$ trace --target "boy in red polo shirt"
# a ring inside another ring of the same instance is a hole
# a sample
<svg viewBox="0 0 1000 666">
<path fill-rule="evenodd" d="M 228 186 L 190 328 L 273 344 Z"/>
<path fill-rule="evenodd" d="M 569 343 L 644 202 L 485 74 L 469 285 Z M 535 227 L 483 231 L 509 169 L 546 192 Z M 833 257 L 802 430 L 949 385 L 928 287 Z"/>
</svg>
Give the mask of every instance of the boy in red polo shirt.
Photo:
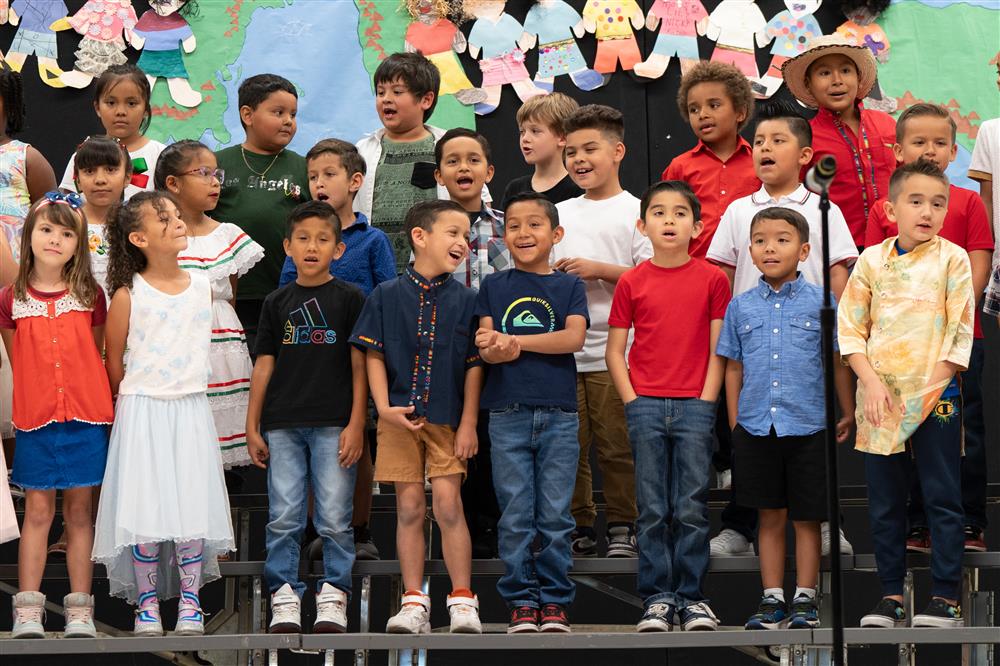
<svg viewBox="0 0 1000 666">
<path fill-rule="evenodd" d="M 984 347 L 980 308 L 976 306 L 973 345 L 968 370 L 961 373 L 965 451 L 961 466 L 962 494 L 965 524 L 965 550 L 985 551 L 983 531 L 987 525 L 986 498 L 987 491 L 985 435 L 982 388 L 983 381 Z M 970 259 L 973 286 L 977 301 L 981 298 L 990 277 L 993 241 L 986 208 L 979 196 L 969 190 L 950 185 L 947 213 L 939 235 L 967 250 Z M 932 161 L 943 171 L 955 157 L 957 150 L 955 142 L 957 128 L 947 109 L 933 104 L 919 103 L 908 108 L 900 116 L 896 126 L 895 156 L 901 163 L 908 164 L 922 158 Z M 910 491 L 908 549 L 912 552 L 930 552 L 930 540 L 919 481 L 915 479 Z M 866 246 L 876 245 L 898 233 L 896 224 L 885 213 L 885 199 L 880 199 L 871 211 L 866 232 Z"/>
<path fill-rule="evenodd" d="M 783 64 L 782 70 L 786 86 L 800 102 L 819 111 L 810 123 L 813 133 L 814 163 L 827 154 L 836 157 L 838 170 L 829 190 L 830 200 L 841 208 L 857 246 L 864 247 L 866 221 L 877 200 L 887 196 L 889 178 L 897 163 L 893 151 L 895 123 L 891 117 L 880 111 L 865 109 L 861 102 L 875 84 L 877 69 L 874 57 L 868 47 L 852 45 L 840 35 L 827 35 L 813 40 L 810 49 Z"/>
<path fill-rule="evenodd" d="M 723 213 L 733 200 L 747 196 L 757 191 L 762 186 L 754 171 L 751 146 L 738 134 L 752 116 L 754 100 L 748 79 L 737 69 L 729 63 L 701 61 L 682 77 L 677 102 L 681 117 L 686 118 L 699 141 L 694 148 L 675 157 L 662 173 L 662 180 L 682 180 L 690 186 L 701 203 L 703 229 L 699 236 L 691 239 L 690 256 L 704 258 Z"/>
</svg>

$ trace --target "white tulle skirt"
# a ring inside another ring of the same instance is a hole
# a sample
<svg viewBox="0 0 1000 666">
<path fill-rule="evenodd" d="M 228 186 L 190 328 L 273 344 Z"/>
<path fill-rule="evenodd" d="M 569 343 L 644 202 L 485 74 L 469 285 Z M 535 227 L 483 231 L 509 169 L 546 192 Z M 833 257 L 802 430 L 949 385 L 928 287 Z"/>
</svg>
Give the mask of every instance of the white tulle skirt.
<svg viewBox="0 0 1000 666">
<path fill-rule="evenodd" d="M 173 543 L 199 539 L 204 540 L 202 584 L 219 578 L 217 555 L 235 549 L 229 504 L 212 412 L 205 393 L 169 400 L 133 395 L 121 396 L 118 400 L 95 530 L 93 558 L 107 567 L 111 594 L 135 603 L 136 585 L 130 548 L 136 544 L 162 542 L 157 582 L 158 597 L 165 599 L 178 595 L 179 581 Z"/>
</svg>

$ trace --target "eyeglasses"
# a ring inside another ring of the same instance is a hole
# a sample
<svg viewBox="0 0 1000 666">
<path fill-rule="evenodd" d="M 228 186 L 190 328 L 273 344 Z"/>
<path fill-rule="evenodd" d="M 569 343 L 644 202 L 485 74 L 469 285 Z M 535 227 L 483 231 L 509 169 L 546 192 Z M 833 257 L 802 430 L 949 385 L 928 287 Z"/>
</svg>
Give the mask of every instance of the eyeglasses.
<svg viewBox="0 0 1000 666">
<path fill-rule="evenodd" d="M 225 170 L 221 168 L 212 169 L 204 166 L 184 172 L 179 175 L 200 175 L 205 181 L 209 182 L 213 179 L 217 180 L 220 184 L 224 182 Z"/>
<path fill-rule="evenodd" d="M 74 192 L 63 193 L 55 190 L 47 192 L 44 196 L 47 204 L 56 204 L 61 203 L 70 206 L 73 210 L 78 210 L 82 208 L 84 204 L 82 197 L 78 194 Z"/>
</svg>

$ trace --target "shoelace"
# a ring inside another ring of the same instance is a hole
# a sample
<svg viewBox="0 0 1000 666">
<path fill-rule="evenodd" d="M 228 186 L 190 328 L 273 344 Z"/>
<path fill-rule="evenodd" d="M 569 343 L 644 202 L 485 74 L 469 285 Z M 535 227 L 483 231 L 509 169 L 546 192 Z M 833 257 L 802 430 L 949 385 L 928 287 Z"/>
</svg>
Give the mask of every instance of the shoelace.
<svg viewBox="0 0 1000 666">
<path fill-rule="evenodd" d="M 43 608 L 40 606 L 30 606 L 26 607 L 17 607 L 17 619 L 20 624 L 30 622 L 42 622 L 43 614 Z"/>
<path fill-rule="evenodd" d="M 456 604 L 449 607 L 453 614 L 464 615 L 471 615 L 475 613 L 475 609 L 471 606 L 466 604 Z"/>
<path fill-rule="evenodd" d="M 341 609 L 345 608 L 344 602 L 336 599 L 324 600 L 317 599 L 317 610 L 321 612 L 331 610 L 331 606 L 334 609 Z"/>
<path fill-rule="evenodd" d="M 91 620 L 91 608 L 87 607 L 70 607 L 66 609 L 66 620 L 69 622 L 87 622 Z"/>
<path fill-rule="evenodd" d="M 706 604 L 699 602 L 691 605 L 687 607 L 688 613 L 694 613 L 704 615 L 713 619 L 716 619 L 713 612 Z"/>
</svg>

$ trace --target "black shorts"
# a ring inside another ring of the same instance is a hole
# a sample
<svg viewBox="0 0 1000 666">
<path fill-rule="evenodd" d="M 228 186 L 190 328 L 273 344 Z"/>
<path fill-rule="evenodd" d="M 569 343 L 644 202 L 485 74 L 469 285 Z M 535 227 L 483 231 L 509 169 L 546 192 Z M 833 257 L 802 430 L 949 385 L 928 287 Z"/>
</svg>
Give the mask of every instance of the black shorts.
<svg viewBox="0 0 1000 666">
<path fill-rule="evenodd" d="M 768 436 L 753 436 L 738 424 L 732 435 L 734 461 L 732 486 L 734 502 L 745 506 L 760 509 L 788 509 L 788 519 L 795 521 L 824 521 L 828 516 L 825 442 L 825 430 L 806 436 L 778 437 L 773 428 Z"/>
</svg>

